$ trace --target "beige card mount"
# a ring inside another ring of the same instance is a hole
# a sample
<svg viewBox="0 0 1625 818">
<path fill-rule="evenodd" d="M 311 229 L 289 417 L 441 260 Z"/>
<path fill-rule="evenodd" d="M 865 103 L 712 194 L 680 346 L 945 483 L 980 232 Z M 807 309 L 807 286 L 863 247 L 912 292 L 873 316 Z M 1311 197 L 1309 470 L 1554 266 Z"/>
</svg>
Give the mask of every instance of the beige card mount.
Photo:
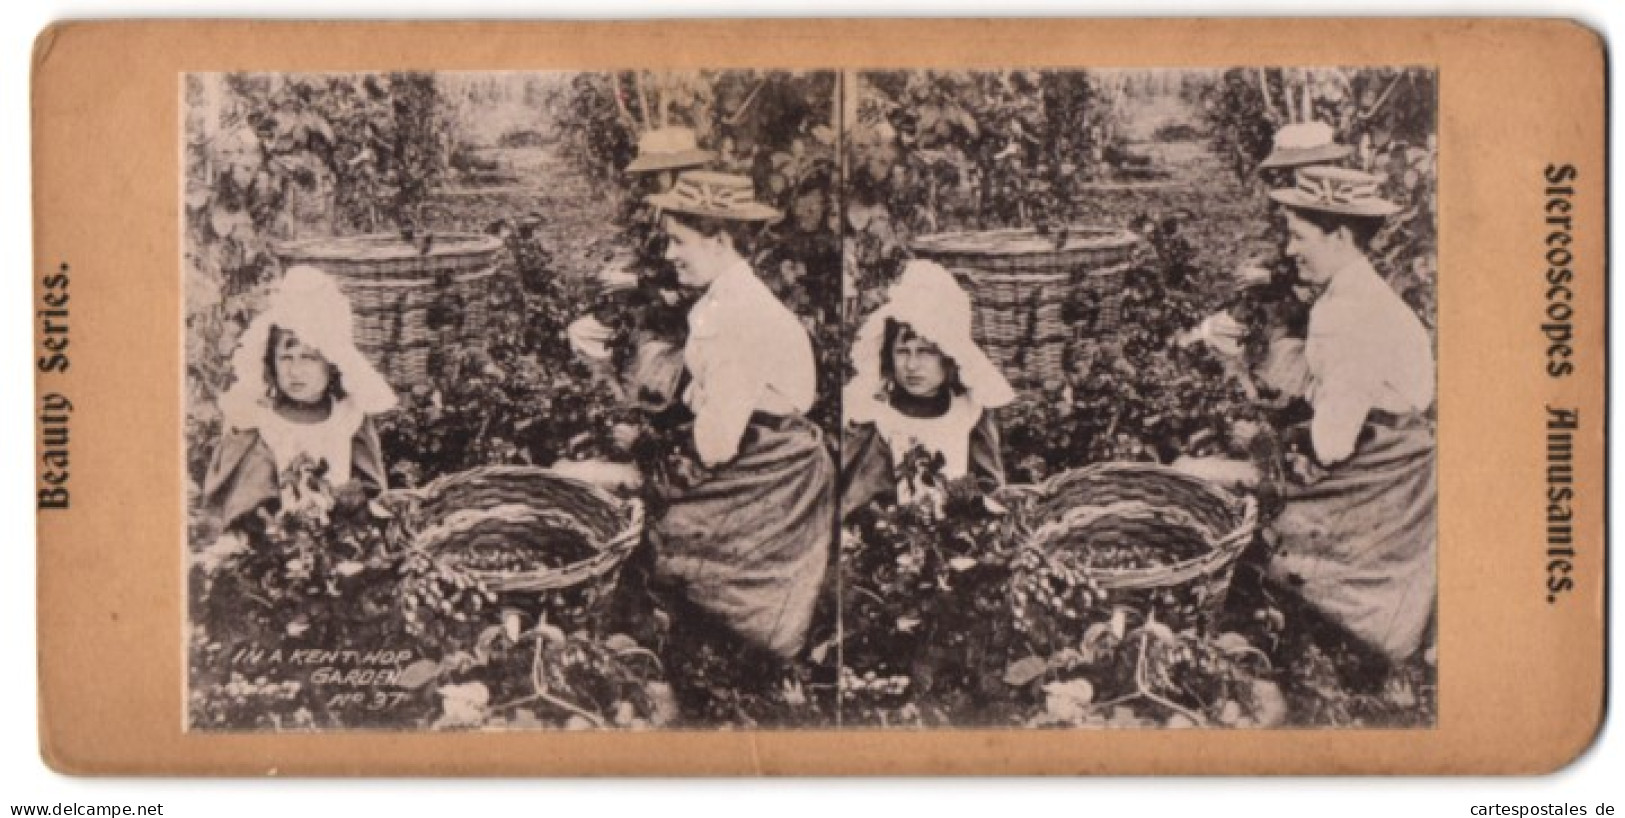
<svg viewBox="0 0 1625 818">
<path fill-rule="evenodd" d="M 1605 44 L 1581 25 L 1547 20 L 1075 20 L 406 23 L 70 22 L 39 35 L 33 82 L 40 743 L 47 764 L 73 774 L 247 775 L 1512 774 L 1554 771 L 1584 751 L 1601 725 L 1605 692 Z"/>
</svg>

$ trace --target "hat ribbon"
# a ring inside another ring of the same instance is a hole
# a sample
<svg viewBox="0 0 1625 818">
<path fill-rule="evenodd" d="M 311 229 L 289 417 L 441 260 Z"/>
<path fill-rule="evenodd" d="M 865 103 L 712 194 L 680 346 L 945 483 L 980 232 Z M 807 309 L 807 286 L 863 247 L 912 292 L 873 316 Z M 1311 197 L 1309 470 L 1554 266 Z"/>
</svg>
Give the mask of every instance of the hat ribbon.
<svg viewBox="0 0 1625 818">
<path fill-rule="evenodd" d="M 1376 182 L 1352 182 L 1334 179 L 1329 177 L 1308 177 L 1300 175 L 1297 181 L 1297 187 L 1300 192 L 1320 204 L 1327 205 L 1349 205 L 1357 202 L 1376 198 L 1378 193 Z"/>
<path fill-rule="evenodd" d="M 723 187 L 689 183 L 690 184 L 679 184 L 673 192 L 676 196 L 687 204 L 700 210 L 731 211 L 740 203 L 736 195 L 737 191 Z"/>
</svg>

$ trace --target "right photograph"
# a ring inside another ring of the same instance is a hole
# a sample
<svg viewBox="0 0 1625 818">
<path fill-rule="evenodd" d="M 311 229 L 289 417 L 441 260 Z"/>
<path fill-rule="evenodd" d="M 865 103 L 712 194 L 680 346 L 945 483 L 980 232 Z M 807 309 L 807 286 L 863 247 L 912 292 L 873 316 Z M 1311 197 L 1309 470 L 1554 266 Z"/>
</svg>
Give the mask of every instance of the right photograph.
<svg viewBox="0 0 1625 818">
<path fill-rule="evenodd" d="M 845 727 L 1430 728 L 1437 724 L 1436 497 L 1437 71 L 1419 66 L 1236 67 L 1221 69 L 877 71 L 841 75 L 844 362 L 839 456 L 839 710 Z"/>
</svg>

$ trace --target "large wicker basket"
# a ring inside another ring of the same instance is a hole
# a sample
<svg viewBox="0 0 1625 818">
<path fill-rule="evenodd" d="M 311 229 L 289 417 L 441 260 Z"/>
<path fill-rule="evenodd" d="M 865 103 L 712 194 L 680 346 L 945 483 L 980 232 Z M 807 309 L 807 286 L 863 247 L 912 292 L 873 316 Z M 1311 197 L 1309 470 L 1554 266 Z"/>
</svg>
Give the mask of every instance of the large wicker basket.
<svg viewBox="0 0 1625 818">
<path fill-rule="evenodd" d="M 1084 557 L 1065 560 L 1091 579 L 1113 603 L 1132 603 L 1157 611 L 1160 620 L 1176 626 L 1209 627 L 1223 606 L 1236 560 L 1252 539 L 1257 525 L 1256 502 L 1250 497 L 1237 497 L 1209 483 L 1164 466 L 1142 463 L 1109 463 L 1061 473 L 1039 485 L 1002 488 L 1000 497 L 1014 505 L 1012 532 L 1014 540 L 1050 556 Z M 1089 549 L 1120 549 L 1126 547 L 1164 554 L 1161 564 L 1142 566 L 1089 566 Z"/>
<path fill-rule="evenodd" d="M 1063 235 L 1041 235 L 1031 228 L 934 234 L 917 238 L 912 245 L 916 254 L 936 261 L 951 270 L 970 292 L 975 306 L 974 338 L 1017 386 L 1036 386 L 1065 375 L 1065 353 L 1076 332 L 1067 318 L 1070 307 L 1084 306 L 1080 301 L 1107 301 L 1118 293 L 1125 273 L 1133 265 L 1138 238 L 1126 230 L 1071 227 Z"/>
<path fill-rule="evenodd" d="M 272 248 L 285 267 L 303 264 L 315 265 L 334 277 L 351 301 L 357 346 L 397 389 L 407 389 L 428 379 L 433 351 L 477 339 L 487 325 L 488 296 L 502 244 L 496 238 L 474 234 L 435 234 L 425 246 L 388 233 L 294 241 Z"/>
<path fill-rule="evenodd" d="M 448 555 L 485 544 L 502 544 L 522 550 L 547 550 L 561 534 L 584 539 L 592 555 L 566 564 L 520 571 L 465 569 L 495 593 L 559 591 L 593 583 L 612 588 L 618 568 L 640 541 L 644 520 L 643 507 L 636 499 L 619 500 L 595 486 L 535 466 L 486 466 L 444 476 L 419 489 L 405 490 L 411 502 L 409 531 L 415 546 L 437 554 Z"/>
</svg>

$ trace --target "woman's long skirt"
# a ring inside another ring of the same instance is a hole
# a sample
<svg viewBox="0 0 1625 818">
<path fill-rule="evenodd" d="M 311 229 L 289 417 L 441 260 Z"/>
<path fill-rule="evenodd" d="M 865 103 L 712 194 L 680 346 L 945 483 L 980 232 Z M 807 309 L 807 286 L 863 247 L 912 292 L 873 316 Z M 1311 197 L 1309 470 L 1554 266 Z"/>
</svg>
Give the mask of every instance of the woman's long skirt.
<svg viewBox="0 0 1625 818">
<path fill-rule="evenodd" d="M 769 425 L 752 421 L 738 456 L 692 488 L 661 487 L 666 509 L 650 534 L 655 553 L 655 579 L 753 646 L 786 658 L 796 655 L 805 639 L 830 553 L 835 511 L 835 467 L 818 426 L 800 417 L 787 417 Z"/>
<path fill-rule="evenodd" d="M 1431 622 L 1436 596 L 1436 513 L 1435 446 L 1432 431 L 1422 427 L 1398 428 L 1367 424 L 1367 435 L 1350 460 L 1333 468 L 1325 478 L 1310 486 L 1288 487 L 1282 512 L 1272 526 L 1278 546 L 1269 566 L 1271 580 L 1295 592 L 1325 616 L 1391 659 L 1402 659 L 1417 651 Z"/>
</svg>

